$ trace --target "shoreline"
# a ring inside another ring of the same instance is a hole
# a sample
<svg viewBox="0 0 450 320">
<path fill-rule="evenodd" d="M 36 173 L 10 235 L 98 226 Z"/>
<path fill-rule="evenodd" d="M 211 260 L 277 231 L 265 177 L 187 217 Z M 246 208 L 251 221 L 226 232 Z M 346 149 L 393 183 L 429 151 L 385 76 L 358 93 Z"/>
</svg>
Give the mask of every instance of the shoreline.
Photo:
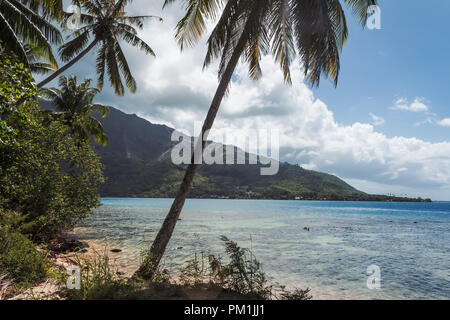
<svg viewBox="0 0 450 320">
<path fill-rule="evenodd" d="M 446 202 L 450 202 L 450 200 L 432 200 L 428 198 L 419 200 L 415 198 L 401 198 L 393 197 L 394 200 L 371 200 L 363 199 L 365 200 L 350 199 L 346 200 L 334 199 L 291 199 L 269 198 L 257 198 L 235 197 L 189 197 L 185 200 L 248 200 L 271 201 L 283 201 L 316 202 L 368 202 L 381 203 L 385 202 L 390 203 L 423 203 Z M 153 197 L 131 196 L 105 196 L 101 195 L 100 199 L 174 199 L 174 197 Z"/>
</svg>

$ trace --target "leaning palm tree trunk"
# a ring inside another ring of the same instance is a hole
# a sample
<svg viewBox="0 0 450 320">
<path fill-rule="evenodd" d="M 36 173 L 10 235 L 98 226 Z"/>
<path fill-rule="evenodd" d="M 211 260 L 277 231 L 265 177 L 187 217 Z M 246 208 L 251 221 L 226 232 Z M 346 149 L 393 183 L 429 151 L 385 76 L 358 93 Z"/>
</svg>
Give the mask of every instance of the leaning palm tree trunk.
<svg viewBox="0 0 450 320">
<path fill-rule="evenodd" d="M 151 280 L 155 274 L 171 237 L 192 184 L 193 179 L 198 165 L 194 161 L 196 153 L 200 152 L 204 149 L 209 131 L 212 127 L 221 103 L 229 85 L 234 71 L 245 46 L 246 39 L 243 33 L 232 55 L 222 76 L 208 112 L 203 124 L 202 130 L 198 139 L 191 158 L 191 163 L 189 164 L 182 182 L 170 210 L 163 223 L 152 245 L 148 256 L 150 263 L 147 265 L 142 264 L 136 274 L 145 279 Z"/>
<path fill-rule="evenodd" d="M 88 53 L 91 49 L 95 47 L 95 46 L 99 41 L 100 40 L 96 38 L 92 43 L 77 56 L 62 67 L 57 70 L 52 74 L 37 84 L 37 88 L 39 89 L 41 88 L 57 77 L 77 62 Z"/>
</svg>

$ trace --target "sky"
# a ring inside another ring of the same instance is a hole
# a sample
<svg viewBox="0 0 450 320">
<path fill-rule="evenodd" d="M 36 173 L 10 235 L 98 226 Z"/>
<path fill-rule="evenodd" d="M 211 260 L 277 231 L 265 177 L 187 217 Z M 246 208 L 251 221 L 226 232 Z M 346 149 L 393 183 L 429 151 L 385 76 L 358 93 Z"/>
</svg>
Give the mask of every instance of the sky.
<svg viewBox="0 0 450 320">
<path fill-rule="evenodd" d="M 450 43 L 447 32 L 450 15 L 450 2 L 441 0 L 415 1 L 400 0 L 392 1 L 380 0 L 381 29 L 364 30 L 351 12 L 347 11 L 350 35 L 341 55 L 341 71 L 337 88 L 323 76 L 319 88 L 311 88 L 305 80 L 298 59 L 293 65 L 293 86 L 285 85 L 280 71 L 270 55 L 262 58 L 263 77 L 257 82 L 248 79 L 246 66 L 241 64 L 236 69 L 228 96 L 223 102 L 214 126 L 218 130 L 261 128 L 279 129 L 280 135 L 280 160 L 300 165 L 305 168 L 334 174 L 360 190 L 371 193 L 429 197 L 435 200 L 450 200 L 450 110 L 447 105 L 450 100 L 449 72 L 450 68 Z M 177 3 L 162 11 L 163 0 L 135 0 L 126 10 L 128 15 L 145 14 L 161 16 L 165 21 L 151 20 L 139 34 L 156 52 L 156 58 L 150 57 L 123 43 L 123 47 L 139 89 L 134 95 L 128 92 L 124 97 L 116 97 L 107 84 L 96 101 L 118 108 L 127 113 L 134 113 L 154 123 L 164 124 L 187 133 L 191 132 L 195 121 L 203 121 L 217 85 L 217 64 L 202 71 L 206 37 L 196 46 L 181 52 L 174 39 L 176 22 L 182 17 L 183 8 Z M 95 53 L 91 53 L 65 73 L 76 73 L 79 78 L 95 78 Z"/>
</svg>

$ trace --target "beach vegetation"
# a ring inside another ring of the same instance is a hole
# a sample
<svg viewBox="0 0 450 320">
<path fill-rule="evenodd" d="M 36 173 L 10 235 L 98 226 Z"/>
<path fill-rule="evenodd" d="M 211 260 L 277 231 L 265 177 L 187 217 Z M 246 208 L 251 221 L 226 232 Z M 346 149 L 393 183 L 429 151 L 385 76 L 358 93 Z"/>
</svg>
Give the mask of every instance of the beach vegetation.
<svg viewBox="0 0 450 320">
<path fill-rule="evenodd" d="M 128 281 L 121 276 L 118 270 L 114 266 L 106 252 L 102 253 L 96 252 L 93 258 L 87 259 L 76 256 L 74 261 L 76 266 L 80 268 L 80 279 L 79 288 L 68 288 L 66 284 L 68 278 L 68 274 L 64 272 L 60 273 L 60 285 L 62 295 L 71 300 L 99 300 L 120 299 L 129 294 L 135 291 L 136 287 L 134 281 Z"/>
<path fill-rule="evenodd" d="M 37 251 L 34 243 L 26 236 L 18 232 L 16 232 L 3 225 L 0 225 L 0 275 L 3 275 L 1 280 L 4 284 L 9 283 L 10 289 L 22 289 L 38 283 L 45 279 L 47 275 L 48 265 L 48 261 L 44 255 Z M 3 295 L 6 295 L 6 288 L 3 288 Z"/>
</svg>

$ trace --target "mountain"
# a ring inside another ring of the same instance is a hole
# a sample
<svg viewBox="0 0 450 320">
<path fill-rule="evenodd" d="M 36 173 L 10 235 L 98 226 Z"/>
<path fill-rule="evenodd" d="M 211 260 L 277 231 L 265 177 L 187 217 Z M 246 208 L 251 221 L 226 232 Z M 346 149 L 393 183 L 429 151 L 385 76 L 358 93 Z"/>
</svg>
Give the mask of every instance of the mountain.
<svg viewBox="0 0 450 320">
<path fill-rule="evenodd" d="M 100 157 L 105 168 L 104 173 L 108 181 L 101 187 L 101 195 L 105 197 L 174 197 L 184 174 L 185 165 L 174 165 L 169 158 L 170 150 L 176 142 L 171 142 L 171 134 L 175 130 L 164 125 L 153 124 L 135 115 L 127 114 L 117 109 L 110 107 L 108 117 L 100 120 L 109 139 L 109 144 L 105 147 L 93 145 L 94 150 Z M 239 164 L 229 165 L 200 165 L 194 181 L 193 188 L 189 196 L 196 198 L 245 198 L 339 200 L 373 200 L 378 201 L 395 200 L 412 200 L 404 198 L 397 198 L 379 195 L 370 195 L 356 189 L 337 177 L 329 174 L 304 169 L 297 165 L 286 163 L 280 163 L 278 174 L 271 176 L 260 176 L 260 169 L 261 165 Z M 245 154 L 247 160 L 250 154 Z"/>
</svg>

